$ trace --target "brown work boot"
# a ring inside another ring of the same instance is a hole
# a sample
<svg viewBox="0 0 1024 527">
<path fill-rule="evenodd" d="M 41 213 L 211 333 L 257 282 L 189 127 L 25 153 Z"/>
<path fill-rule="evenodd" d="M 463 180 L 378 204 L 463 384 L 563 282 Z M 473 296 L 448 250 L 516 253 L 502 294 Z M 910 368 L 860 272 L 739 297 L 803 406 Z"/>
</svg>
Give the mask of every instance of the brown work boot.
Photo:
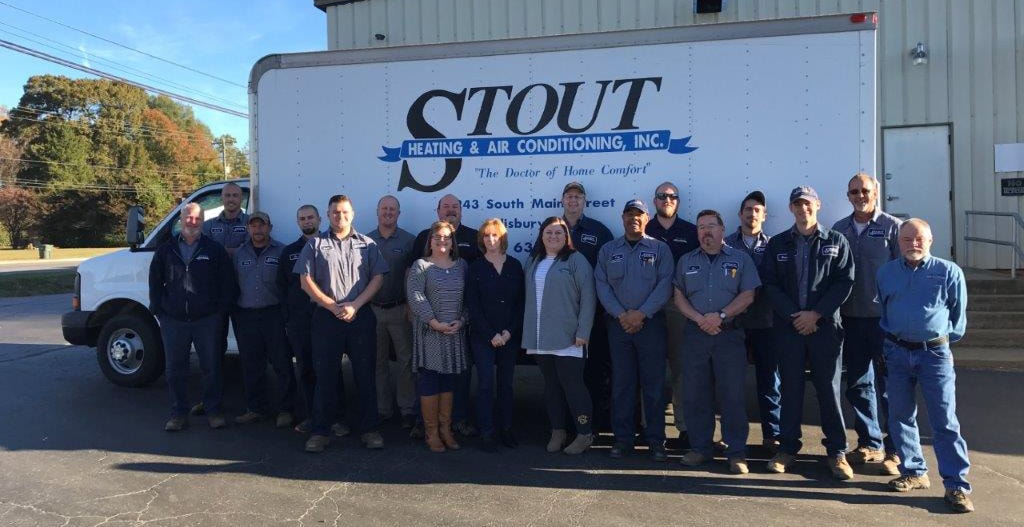
<svg viewBox="0 0 1024 527">
<path fill-rule="evenodd" d="M 786 473 L 789 467 L 796 459 L 795 455 L 790 454 L 780 451 L 773 456 L 767 463 L 767 471 L 774 473 Z"/>
<path fill-rule="evenodd" d="M 453 392 L 445 392 L 438 395 L 438 430 L 441 440 L 446 448 L 452 450 L 457 450 L 461 448 L 455 438 L 451 428 L 452 420 L 453 396 Z"/>
<path fill-rule="evenodd" d="M 893 453 L 887 453 L 880 465 L 879 472 L 882 475 L 887 475 L 896 476 L 900 475 L 899 469 L 900 459 L 898 455 Z"/>
<path fill-rule="evenodd" d="M 838 455 L 829 456 L 827 460 L 830 469 L 835 479 L 840 480 L 848 480 L 853 478 L 853 471 L 844 454 L 836 454 Z"/>
<path fill-rule="evenodd" d="M 975 509 L 972 502 L 965 491 L 960 488 L 947 490 L 944 496 L 944 501 L 948 504 L 953 512 L 962 513 L 973 512 Z"/>
<path fill-rule="evenodd" d="M 874 463 L 883 461 L 885 454 L 883 450 L 877 450 L 866 447 L 858 447 L 857 449 L 846 454 L 847 462 L 851 465 L 862 465 L 866 463 Z"/>
<path fill-rule="evenodd" d="M 440 438 L 439 431 L 438 415 L 439 399 L 437 395 L 420 397 L 421 411 L 424 424 L 424 435 L 425 443 L 432 452 L 439 453 L 445 452 L 445 447 Z"/>
<path fill-rule="evenodd" d="M 930 481 L 926 473 L 919 475 L 903 475 L 888 482 L 888 487 L 895 492 L 908 492 L 912 490 L 922 489 L 926 489 L 930 488 Z"/>
</svg>

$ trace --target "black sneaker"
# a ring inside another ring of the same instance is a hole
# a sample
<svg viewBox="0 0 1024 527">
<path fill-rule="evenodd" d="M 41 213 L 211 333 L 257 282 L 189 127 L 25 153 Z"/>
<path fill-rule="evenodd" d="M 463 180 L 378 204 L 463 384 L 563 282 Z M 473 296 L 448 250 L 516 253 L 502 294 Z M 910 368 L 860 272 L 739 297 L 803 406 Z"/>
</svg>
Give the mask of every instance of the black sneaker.
<svg viewBox="0 0 1024 527">
<path fill-rule="evenodd" d="M 678 451 L 684 451 L 692 448 L 690 444 L 687 431 L 682 431 L 678 438 L 670 438 L 666 439 L 666 447 L 671 450 Z"/>
<path fill-rule="evenodd" d="M 667 452 L 664 446 L 660 445 L 650 446 L 650 453 L 649 455 L 651 460 L 657 462 L 664 462 L 668 460 Z"/>
<path fill-rule="evenodd" d="M 616 442 L 612 447 L 609 452 L 609 457 L 615 459 L 619 459 L 624 457 L 632 452 L 633 446 L 626 443 Z"/>
<path fill-rule="evenodd" d="M 502 444 L 507 447 L 514 449 L 518 447 L 518 442 L 511 428 L 507 428 L 499 431 L 499 439 Z"/>
<path fill-rule="evenodd" d="M 416 422 L 410 430 L 409 437 L 414 440 L 420 440 L 424 439 L 425 435 L 424 429 L 422 423 Z"/>
<path fill-rule="evenodd" d="M 416 416 L 413 414 L 403 414 L 401 417 L 401 427 L 404 429 L 409 429 L 413 428 L 416 424 Z"/>
</svg>

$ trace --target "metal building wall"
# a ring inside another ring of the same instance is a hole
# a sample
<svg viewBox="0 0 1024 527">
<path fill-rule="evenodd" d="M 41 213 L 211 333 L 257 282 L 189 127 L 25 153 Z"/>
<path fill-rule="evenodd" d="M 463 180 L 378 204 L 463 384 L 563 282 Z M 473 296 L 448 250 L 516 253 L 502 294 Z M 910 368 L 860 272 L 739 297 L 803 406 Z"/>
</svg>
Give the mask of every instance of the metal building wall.
<svg viewBox="0 0 1024 527">
<path fill-rule="evenodd" d="M 1024 142 L 1024 54 L 1016 51 L 1024 49 L 1024 0 L 727 0 L 725 12 L 715 15 L 694 15 L 692 0 L 364 0 L 326 6 L 329 50 L 495 39 L 679 25 L 705 24 L 871 11 L 879 11 L 879 126 L 951 124 L 953 133 L 952 160 L 956 254 L 961 264 L 990 268 L 1010 267 L 1010 250 L 972 243 L 969 262 L 963 261 L 964 210 L 1024 211 L 1020 198 L 1000 198 L 999 178 L 994 173 L 994 144 Z M 1013 227 L 1007 219 L 972 219 L 972 235 L 1010 240 Z M 912 66 L 908 52 L 919 40 L 927 44 L 930 62 L 924 66 Z M 879 131 L 879 164 L 882 145 Z M 1019 173 L 999 176 L 1020 177 Z"/>
</svg>

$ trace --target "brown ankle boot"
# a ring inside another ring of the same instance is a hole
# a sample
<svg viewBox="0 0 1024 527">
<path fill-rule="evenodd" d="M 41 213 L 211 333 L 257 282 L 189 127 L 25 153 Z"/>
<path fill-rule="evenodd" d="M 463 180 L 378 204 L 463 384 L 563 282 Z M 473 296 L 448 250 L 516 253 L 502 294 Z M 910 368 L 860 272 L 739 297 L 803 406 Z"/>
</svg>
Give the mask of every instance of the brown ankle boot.
<svg viewBox="0 0 1024 527">
<path fill-rule="evenodd" d="M 451 429 L 451 422 L 453 403 L 453 392 L 444 392 L 439 395 L 438 417 L 439 433 L 441 440 L 448 449 L 457 450 L 461 448 L 455 439 Z"/>
<path fill-rule="evenodd" d="M 421 411 L 424 423 L 425 439 L 425 443 L 432 452 L 439 453 L 445 452 L 445 447 L 440 438 L 439 432 L 438 417 L 439 397 L 436 395 L 432 396 L 420 396 Z"/>
</svg>

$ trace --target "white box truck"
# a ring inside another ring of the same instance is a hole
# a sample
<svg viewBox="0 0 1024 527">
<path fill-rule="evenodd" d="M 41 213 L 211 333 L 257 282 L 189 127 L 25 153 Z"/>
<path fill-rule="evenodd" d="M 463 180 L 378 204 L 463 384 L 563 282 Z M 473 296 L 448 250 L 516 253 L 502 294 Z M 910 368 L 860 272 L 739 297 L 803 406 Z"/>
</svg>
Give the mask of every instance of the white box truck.
<svg viewBox="0 0 1024 527">
<path fill-rule="evenodd" d="M 475 227 L 487 218 L 500 217 L 510 229 L 510 252 L 521 259 L 530 251 L 540 221 L 561 212 L 561 189 L 575 179 L 587 186 L 587 215 L 600 220 L 620 234 L 623 203 L 636 195 L 648 201 L 659 182 L 672 180 L 681 190 L 680 215 L 691 220 L 700 209 L 715 208 L 732 221 L 740 199 L 750 190 L 762 189 L 769 199 L 766 232 L 775 233 L 791 224 L 786 199 L 794 185 L 813 185 L 823 200 L 822 221 L 828 225 L 849 211 L 845 197 L 846 181 L 855 171 L 874 171 L 876 151 L 876 17 L 864 14 L 432 45 L 272 55 L 254 65 L 250 80 L 250 136 L 253 176 L 246 188 L 246 209 L 267 211 L 275 222 L 274 237 L 288 243 L 299 236 L 293 218 L 299 204 L 325 205 L 330 194 L 345 193 L 354 201 L 357 231 L 367 232 L 375 227 L 375 206 L 381 195 L 393 194 L 402 202 L 401 226 L 415 234 L 435 220 L 437 199 L 451 192 L 463 202 L 463 223 Z M 153 250 L 177 231 L 177 208 L 142 238 L 137 212 L 129 215 L 129 249 L 87 260 L 79 266 L 74 309 L 63 317 L 64 334 L 69 343 L 96 346 L 99 365 L 113 383 L 132 386 L 147 384 L 162 374 L 163 362 L 158 325 L 148 310 L 147 273 Z M 218 213 L 221 182 L 198 189 L 188 200 L 202 203 L 208 218 Z"/>
</svg>

